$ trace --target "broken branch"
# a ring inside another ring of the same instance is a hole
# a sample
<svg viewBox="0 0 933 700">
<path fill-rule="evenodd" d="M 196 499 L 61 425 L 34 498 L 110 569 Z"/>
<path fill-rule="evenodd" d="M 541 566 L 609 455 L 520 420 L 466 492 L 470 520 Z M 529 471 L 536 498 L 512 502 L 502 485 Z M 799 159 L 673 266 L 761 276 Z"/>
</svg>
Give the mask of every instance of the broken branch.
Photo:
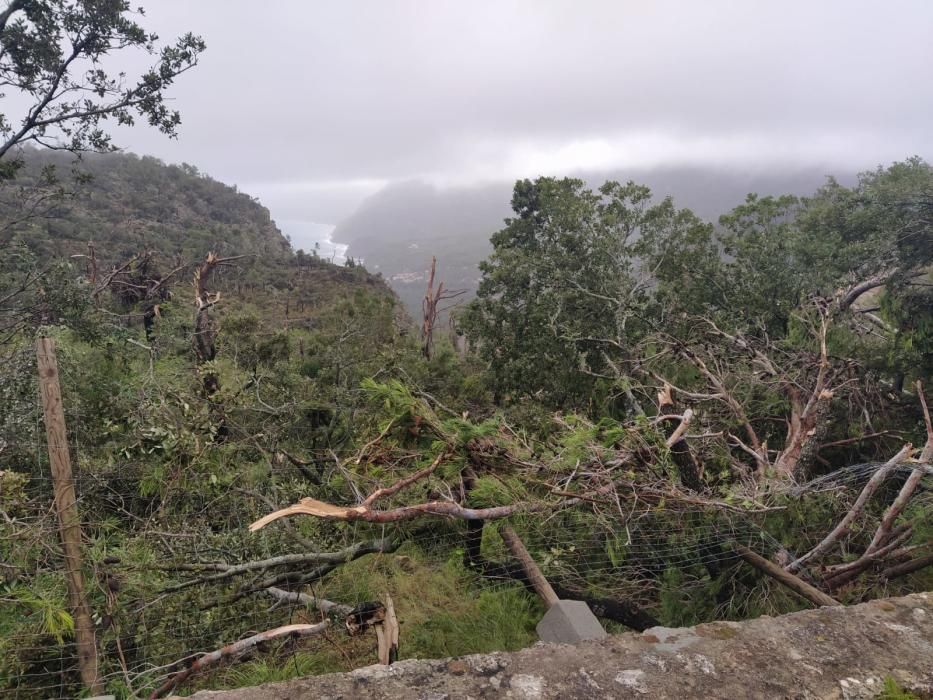
<svg viewBox="0 0 933 700">
<path fill-rule="evenodd" d="M 908 443 L 892 458 L 874 473 L 860 493 L 852 507 L 829 534 L 811 550 L 786 566 L 785 570 L 790 573 L 798 571 L 808 562 L 821 556 L 846 532 L 849 526 L 861 513 L 868 500 L 895 467 L 910 455 L 913 447 Z"/>
<path fill-rule="evenodd" d="M 188 667 L 172 675 L 150 695 L 151 699 L 161 698 L 193 675 L 226 659 L 239 656 L 261 643 L 276 639 L 292 637 L 306 637 L 322 633 L 329 627 L 330 621 L 326 620 L 315 625 L 305 624 L 288 625 L 268 630 L 244 639 L 234 642 L 212 652 L 204 654 L 198 658 Z"/>
</svg>

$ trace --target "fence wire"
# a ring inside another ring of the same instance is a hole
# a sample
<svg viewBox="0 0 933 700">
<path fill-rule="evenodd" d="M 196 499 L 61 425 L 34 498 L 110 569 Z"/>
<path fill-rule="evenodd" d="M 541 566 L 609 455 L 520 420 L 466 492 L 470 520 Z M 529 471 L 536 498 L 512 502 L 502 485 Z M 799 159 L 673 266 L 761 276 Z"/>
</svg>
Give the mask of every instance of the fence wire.
<svg viewBox="0 0 933 700">
<path fill-rule="evenodd" d="M 307 494 L 308 485 L 292 465 L 269 464 L 232 482 L 214 482 L 209 473 L 196 474 L 171 505 L 147 488 L 133 461 L 116 453 L 106 466 L 86 461 L 79 431 L 69 431 L 75 486 L 82 523 L 86 593 L 93 613 L 102 685 L 122 697 L 144 696 L 199 656 L 266 629 L 323 619 L 323 613 L 304 602 L 270 594 L 269 589 L 293 591 L 353 608 L 392 595 L 402 623 L 402 646 L 417 647 L 430 632 L 432 648 L 456 652 L 483 651 L 465 631 L 483 609 L 467 605 L 499 595 L 506 605 L 535 604 L 492 523 L 479 531 L 466 522 L 426 518 L 415 522 L 386 525 L 321 521 L 306 517 L 280 521 L 255 534 L 247 530 L 252 521 Z M 591 599 L 623 601 L 640 610 L 655 610 L 658 599 L 685 606 L 676 594 L 692 586 L 703 587 L 726 571 L 738 572 L 736 543 L 770 558 L 784 548 L 765 514 L 744 514 L 695 505 L 594 509 L 585 502 L 543 513 L 518 515 L 509 519 L 549 580 L 563 591 Z M 80 692 L 76 645 L 69 625 L 58 532 L 38 401 L 29 412 L 8 404 L 6 414 L 18 419 L 1 425 L 0 454 L 26 460 L 0 475 L 0 694 L 5 698 L 70 698 Z M 253 666 L 267 662 L 279 669 L 264 679 L 353 667 L 365 659 L 375 662 L 375 637 L 348 638 L 338 619 L 323 636 L 265 643 L 249 652 Z M 802 499 L 834 492 L 845 505 L 881 464 L 867 463 L 847 467 L 786 490 L 785 496 Z M 232 687 L 253 681 L 240 665 L 221 664 L 194 678 L 183 690 Z M 25 380 L 24 387 L 0 387 L 9 403 L 35 393 L 34 380 Z M 330 561 L 326 555 L 369 542 L 369 554 Z M 64 403 L 69 426 L 97 420 L 96 416 L 76 413 Z M 926 475 L 916 498 L 928 503 L 933 497 L 933 477 Z M 919 467 L 912 462 L 896 466 L 898 478 Z M 348 455 L 329 452 L 320 457 L 339 460 Z M 723 605 L 707 614 L 731 614 Z M 444 606 L 465 602 L 459 611 Z M 164 474 L 163 481 L 187 476 Z"/>
</svg>

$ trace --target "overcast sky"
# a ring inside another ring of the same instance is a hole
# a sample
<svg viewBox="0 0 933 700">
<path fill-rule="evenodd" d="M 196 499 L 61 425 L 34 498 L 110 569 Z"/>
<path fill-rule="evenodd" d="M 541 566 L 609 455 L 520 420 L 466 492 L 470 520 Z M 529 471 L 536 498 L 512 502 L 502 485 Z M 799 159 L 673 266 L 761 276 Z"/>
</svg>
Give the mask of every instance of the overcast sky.
<svg viewBox="0 0 933 700">
<path fill-rule="evenodd" d="M 673 164 L 723 164 L 759 168 L 798 164 L 861 169 L 913 154 L 933 155 L 933 2 L 925 0 L 754 1 L 567 0 L 351 1 L 140 0 L 148 12 L 144 24 L 167 39 L 189 30 L 201 34 L 209 45 L 200 66 L 182 78 L 172 94 L 184 120 L 175 143 L 141 127 L 119 139 L 130 150 L 189 163 L 262 199 L 278 221 L 336 223 L 364 197 L 390 181 L 421 178 L 440 184 L 460 184 L 548 174 Z"/>
</svg>

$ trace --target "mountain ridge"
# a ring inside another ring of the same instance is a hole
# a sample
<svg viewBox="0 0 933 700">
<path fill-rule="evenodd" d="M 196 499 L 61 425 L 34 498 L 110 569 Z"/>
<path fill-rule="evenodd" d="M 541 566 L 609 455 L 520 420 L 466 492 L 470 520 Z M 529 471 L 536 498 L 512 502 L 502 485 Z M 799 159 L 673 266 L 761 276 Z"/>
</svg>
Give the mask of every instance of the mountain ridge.
<svg viewBox="0 0 933 700">
<path fill-rule="evenodd" d="M 380 271 L 412 313 L 418 314 L 432 256 L 437 256 L 439 276 L 448 288 L 466 289 L 472 295 L 481 277 L 477 265 L 491 253 L 490 236 L 504 225 L 504 219 L 511 214 L 510 204 L 513 183 L 505 181 L 480 185 L 442 188 L 417 179 L 390 185 L 363 201 L 355 212 L 338 224 L 332 235 L 333 240 L 348 245 L 347 255 L 363 260 L 370 269 Z M 633 181 L 649 186 L 657 199 L 672 195 L 676 206 L 690 208 L 700 217 L 713 222 L 743 201 L 748 193 L 807 195 L 824 183 L 831 169 L 825 165 L 779 170 L 684 167 L 574 174 L 594 188 L 606 180 Z M 855 179 L 850 173 L 843 173 L 839 179 L 844 182 Z"/>
</svg>

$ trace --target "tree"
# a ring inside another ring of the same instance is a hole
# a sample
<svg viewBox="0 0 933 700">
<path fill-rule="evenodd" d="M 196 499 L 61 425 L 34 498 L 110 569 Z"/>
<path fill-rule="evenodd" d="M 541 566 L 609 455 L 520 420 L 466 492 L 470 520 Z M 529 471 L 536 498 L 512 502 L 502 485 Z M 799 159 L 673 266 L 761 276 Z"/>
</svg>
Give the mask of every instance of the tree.
<svg viewBox="0 0 933 700">
<path fill-rule="evenodd" d="M 438 308 L 439 303 L 446 301 L 451 301 L 465 294 L 467 290 L 451 290 L 444 287 L 444 283 L 440 282 L 435 289 L 434 285 L 436 270 L 436 257 L 432 257 L 432 260 L 426 292 L 422 305 L 421 349 L 423 357 L 429 360 L 432 356 L 434 345 L 433 335 L 439 314 L 449 311 L 457 302 L 444 307 Z"/>
<path fill-rule="evenodd" d="M 126 126 L 141 118 L 170 137 L 176 134 L 181 115 L 167 106 L 164 94 L 178 76 L 195 66 L 205 45 L 200 37 L 187 33 L 173 44 L 157 49 L 158 36 L 147 32 L 135 21 L 129 3 L 122 0 L 9 0 L 0 12 L 0 84 L 16 102 L 10 111 L 0 112 L 0 185 L 10 182 L 24 166 L 22 147 L 29 145 L 74 152 L 115 150 L 105 124 L 109 121 Z M 5 235 L 37 216 L 47 215 L 70 192 L 57 177 L 54 166 L 48 166 L 26 186 L 0 193 L 0 210 L 5 221 L 0 221 L 0 233 Z M 25 311 L 36 304 L 36 292 L 48 273 L 35 267 L 9 287 L 0 274 L 0 322 L 14 328 L 31 316 Z M 154 65 L 132 82 L 124 72 L 109 73 L 100 65 L 113 53 L 133 48 L 158 57 Z"/>
<path fill-rule="evenodd" d="M 169 136 L 174 136 L 181 120 L 178 111 L 168 108 L 164 94 L 178 76 L 195 66 L 205 45 L 202 39 L 188 32 L 171 45 L 157 48 L 158 36 L 145 31 L 133 18 L 129 2 L 122 0 L 9 0 L 0 14 L 0 82 L 26 104 L 18 116 L 0 113 L 0 177 L 11 178 L 23 164 L 13 149 L 30 142 L 43 146 L 76 152 L 113 150 L 110 135 L 104 127 L 110 119 L 121 125 L 132 125 L 138 117 Z M 153 66 L 135 80 L 129 81 L 125 72 L 108 73 L 100 63 L 115 52 L 135 48 L 158 57 Z"/>
<path fill-rule="evenodd" d="M 649 188 L 632 183 L 607 182 L 596 192 L 587 189 L 582 180 L 542 178 L 516 182 L 512 205 L 517 217 L 506 220 L 506 227 L 492 236 L 494 254 L 480 266 L 484 274 L 476 299 L 464 316 L 464 328 L 479 344 L 479 351 L 489 363 L 499 393 L 540 394 L 555 406 L 578 406 L 592 400 L 595 387 L 601 382 L 614 385 L 628 373 L 621 365 L 632 359 L 631 349 L 646 330 L 645 315 L 660 268 L 672 280 L 683 273 L 682 245 L 711 251 L 711 229 L 688 210 L 677 210 L 669 198 L 654 204 Z M 634 409 L 634 399 L 622 386 L 628 410 Z M 706 259 L 717 260 L 715 253 L 706 252 Z"/>
</svg>

